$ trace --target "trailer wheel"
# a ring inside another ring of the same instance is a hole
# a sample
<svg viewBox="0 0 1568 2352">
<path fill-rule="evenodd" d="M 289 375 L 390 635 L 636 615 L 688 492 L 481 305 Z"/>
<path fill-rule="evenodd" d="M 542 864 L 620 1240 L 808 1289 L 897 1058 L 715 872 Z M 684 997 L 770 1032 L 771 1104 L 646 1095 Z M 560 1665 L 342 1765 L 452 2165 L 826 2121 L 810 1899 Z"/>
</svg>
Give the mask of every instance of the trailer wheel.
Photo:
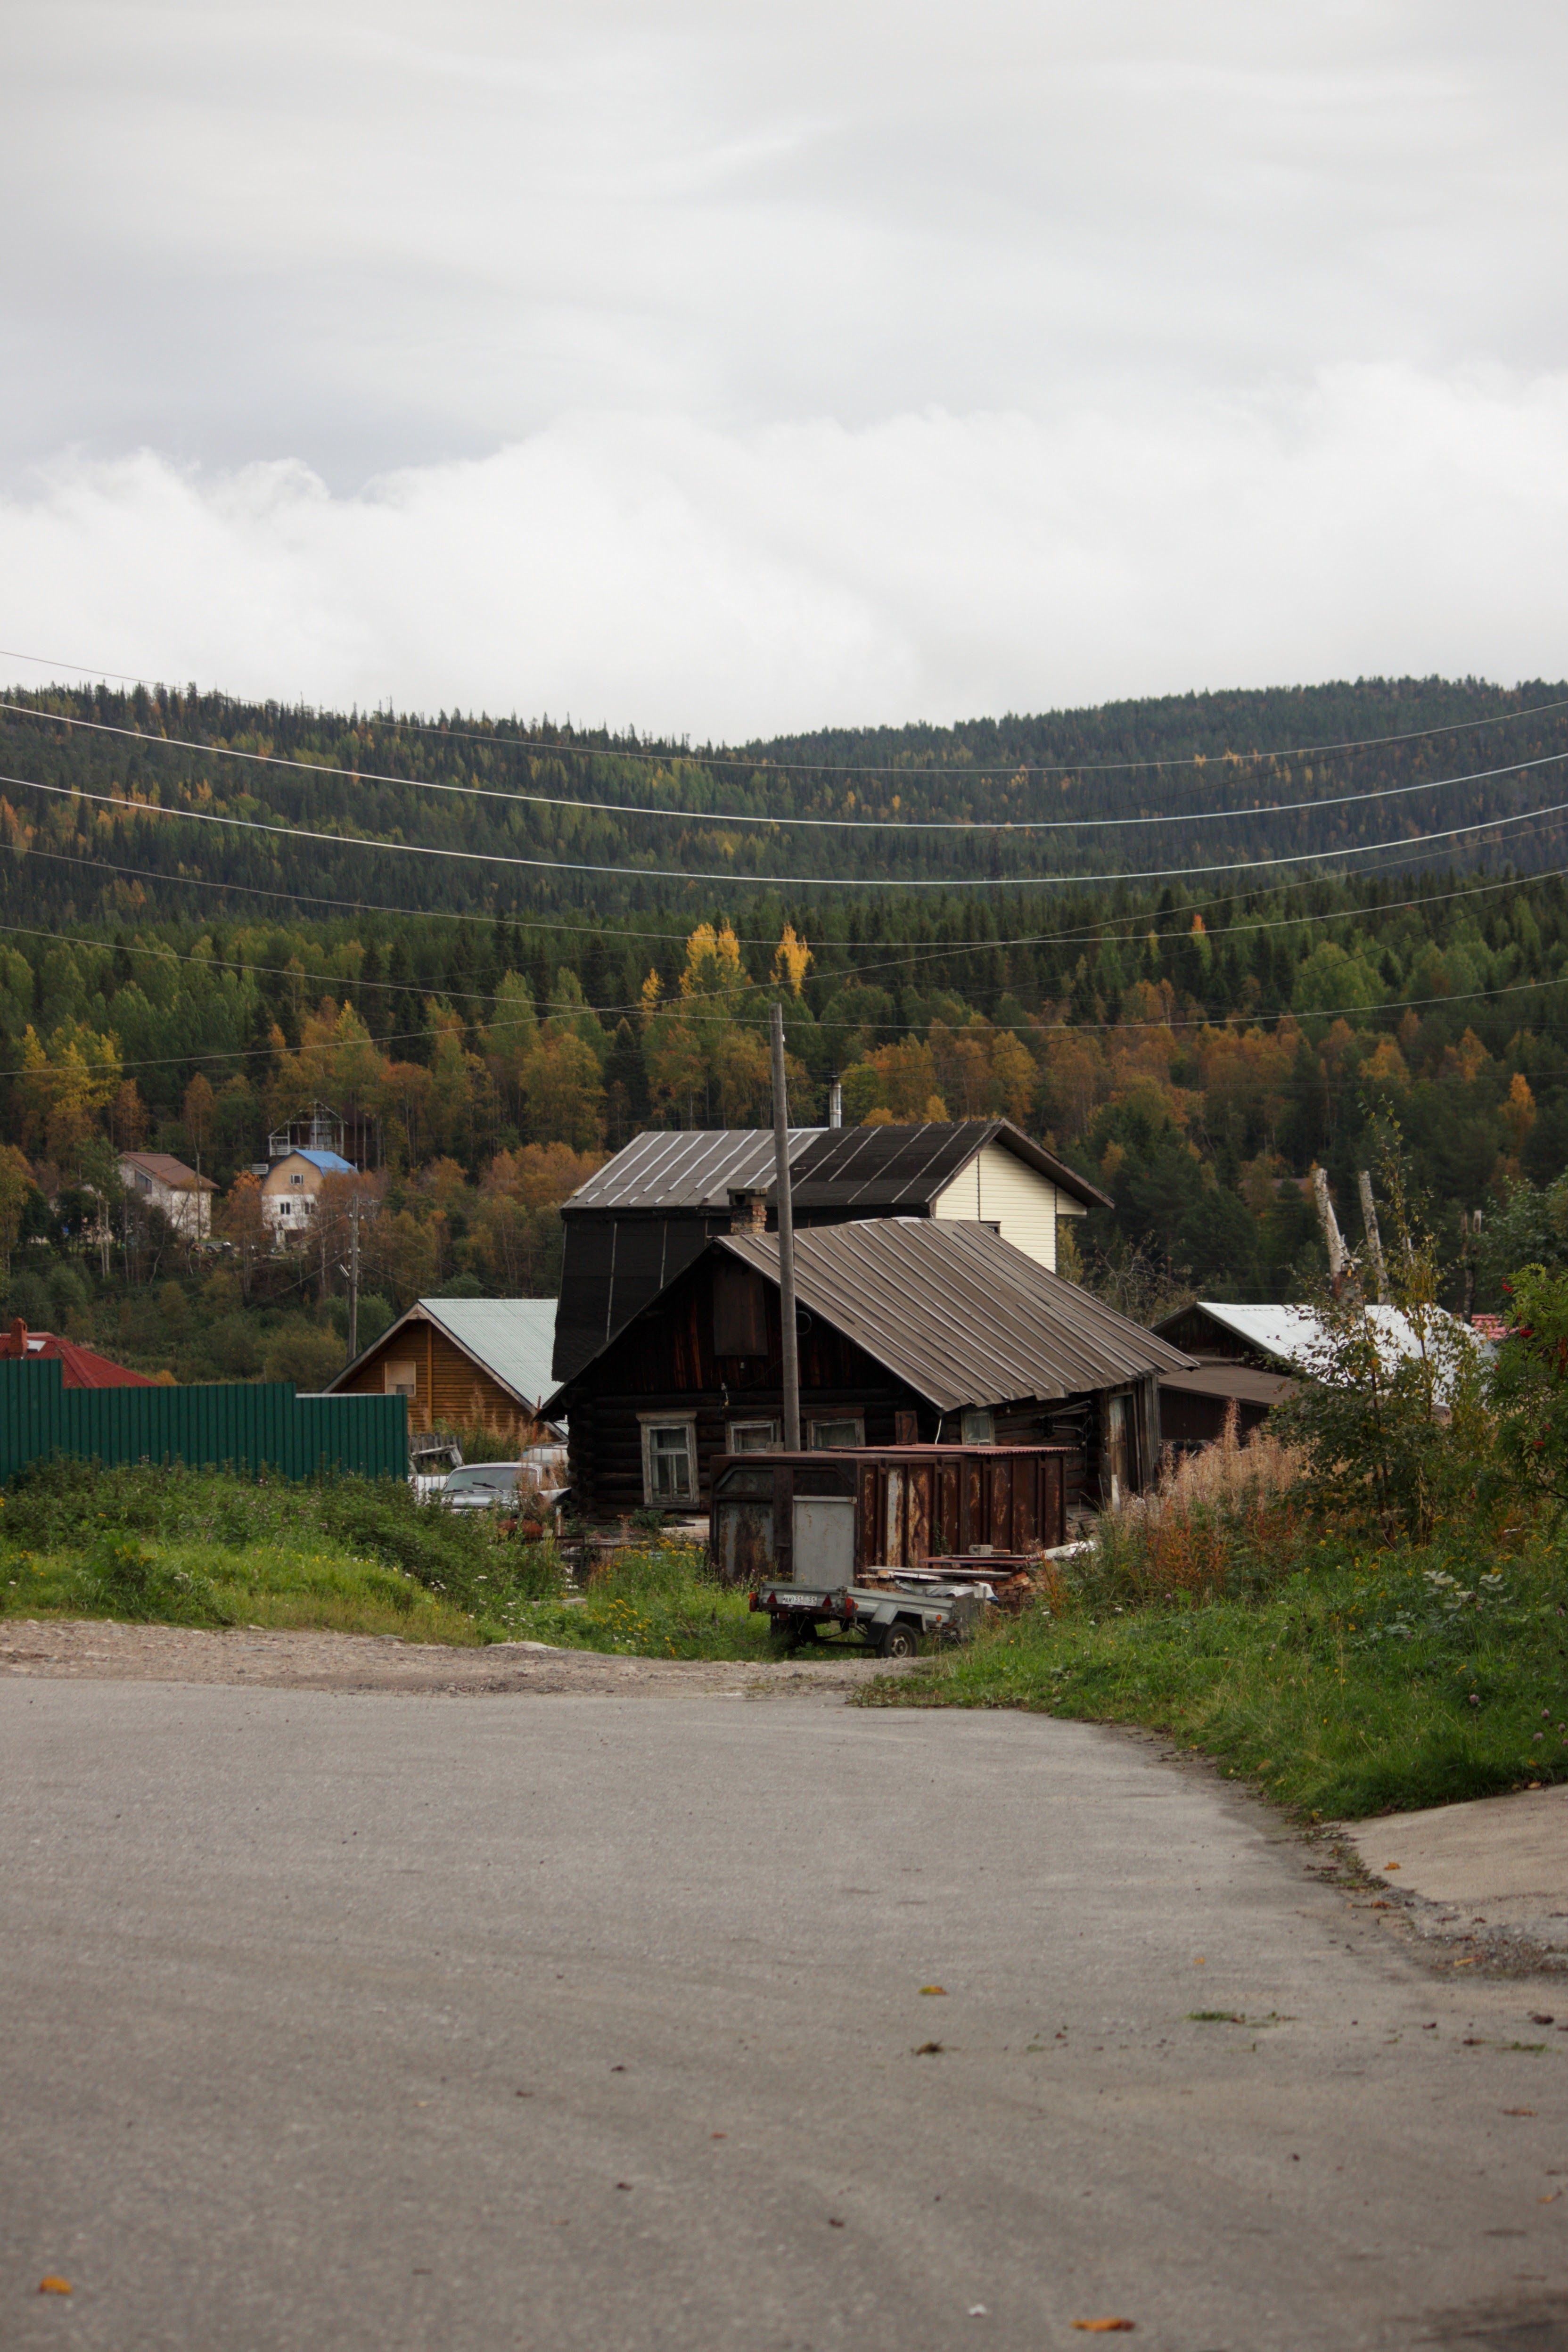
<svg viewBox="0 0 1568 2352">
<path fill-rule="evenodd" d="M 789 1647 L 793 1648 L 815 1644 L 819 1637 L 819 1630 L 815 1620 L 795 1617 L 787 1622 L 786 1639 Z"/>
<path fill-rule="evenodd" d="M 878 1629 L 875 1638 L 876 1654 L 885 1659 L 906 1659 L 918 1654 L 918 1639 L 915 1630 L 904 1622 L 896 1621 Z"/>
</svg>

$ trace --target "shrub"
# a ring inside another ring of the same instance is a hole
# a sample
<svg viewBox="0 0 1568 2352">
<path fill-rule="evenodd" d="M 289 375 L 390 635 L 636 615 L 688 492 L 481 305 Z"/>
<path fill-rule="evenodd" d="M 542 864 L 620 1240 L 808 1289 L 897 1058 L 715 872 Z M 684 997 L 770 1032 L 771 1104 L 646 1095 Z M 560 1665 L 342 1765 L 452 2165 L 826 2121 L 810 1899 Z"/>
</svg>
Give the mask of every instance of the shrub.
<svg viewBox="0 0 1568 2352">
<path fill-rule="evenodd" d="M 1233 1406 L 1219 1442 L 1199 1453 L 1176 1458 L 1166 1449 L 1155 1489 L 1101 1516 L 1092 1566 L 1080 1580 L 1092 1582 L 1103 1596 L 1135 1605 L 1260 1591 L 1288 1571 L 1306 1518 L 1302 1483 L 1308 1464 L 1303 1449 L 1265 1427 L 1240 1444 Z"/>
</svg>

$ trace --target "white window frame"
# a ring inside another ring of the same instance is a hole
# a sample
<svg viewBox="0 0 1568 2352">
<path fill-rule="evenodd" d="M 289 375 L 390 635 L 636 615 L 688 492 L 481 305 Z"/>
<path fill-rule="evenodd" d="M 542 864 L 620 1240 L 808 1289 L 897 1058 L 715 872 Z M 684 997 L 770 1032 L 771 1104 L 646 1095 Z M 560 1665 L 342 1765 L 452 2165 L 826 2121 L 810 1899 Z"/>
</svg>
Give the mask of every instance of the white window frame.
<svg viewBox="0 0 1568 2352">
<path fill-rule="evenodd" d="M 993 1444 L 997 1442 L 995 1433 L 995 1416 L 993 1409 L 969 1409 L 963 1412 L 961 1420 L 961 1442 L 965 1444 Z"/>
<path fill-rule="evenodd" d="M 807 1444 L 809 1450 L 825 1449 L 830 1450 L 846 1445 L 863 1449 L 865 1443 L 863 1413 L 846 1412 L 813 1416 L 808 1423 Z M 831 1440 L 822 1437 L 819 1433 L 827 1428 L 841 1429 L 847 1427 L 853 1430 L 854 1435 L 847 1440 L 836 1437 Z"/>
<path fill-rule="evenodd" d="M 780 1430 L 778 1419 L 758 1419 L 730 1422 L 727 1428 L 727 1447 L 731 1454 L 748 1453 L 766 1453 L 779 1450 L 780 1445 Z M 735 1441 L 743 1434 L 760 1431 L 766 1433 L 765 1442 L 759 1444 L 739 1445 Z"/>
<path fill-rule="evenodd" d="M 417 1362 L 406 1359 L 395 1361 L 386 1361 L 383 1366 L 383 1393 L 390 1396 L 401 1394 L 413 1402 L 417 1395 Z"/>
<path fill-rule="evenodd" d="M 695 1506 L 698 1496 L 698 1472 L 695 1414 L 675 1412 L 640 1413 L 643 1495 L 644 1507 L 652 1509 L 665 1508 L 682 1505 Z M 653 1437 L 656 1431 L 678 1429 L 685 1433 L 690 1491 L 682 1495 L 660 1495 L 655 1492 Z"/>
</svg>

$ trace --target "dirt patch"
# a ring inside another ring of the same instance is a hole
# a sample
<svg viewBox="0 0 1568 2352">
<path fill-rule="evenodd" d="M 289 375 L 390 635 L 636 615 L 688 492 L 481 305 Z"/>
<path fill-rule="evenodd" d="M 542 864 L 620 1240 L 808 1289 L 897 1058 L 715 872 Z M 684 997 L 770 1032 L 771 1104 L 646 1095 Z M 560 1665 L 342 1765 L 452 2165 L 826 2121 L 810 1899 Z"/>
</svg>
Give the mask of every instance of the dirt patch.
<svg viewBox="0 0 1568 2352">
<path fill-rule="evenodd" d="M 96 1621 L 0 1621 L 0 1676 L 162 1681 L 333 1690 L 465 1695 L 658 1692 L 756 1696 L 817 1691 L 848 1696 L 872 1677 L 898 1671 L 897 1666 L 854 1654 L 762 1662 L 668 1661 L 617 1656 L 519 1643 L 465 1649 L 328 1632 L 239 1628 L 214 1631 Z"/>
</svg>

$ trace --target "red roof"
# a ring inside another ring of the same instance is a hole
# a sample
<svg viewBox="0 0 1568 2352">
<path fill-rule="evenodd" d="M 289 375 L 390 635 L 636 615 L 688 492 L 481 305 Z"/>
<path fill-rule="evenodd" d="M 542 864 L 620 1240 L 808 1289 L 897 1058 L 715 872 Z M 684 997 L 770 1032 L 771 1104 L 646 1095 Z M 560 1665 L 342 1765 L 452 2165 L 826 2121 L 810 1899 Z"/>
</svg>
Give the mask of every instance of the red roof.
<svg viewBox="0 0 1568 2352">
<path fill-rule="evenodd" d="M 100 1389 L 158 1384 L 144 1375 L 120 1365 L 77 1342 L 47 1333 L 31 1331 L 18 1319 L 0 1339 L 0 1358 L 34 1361 L 57 1360 L 61 1364 L 63 1387 L 76 1389 Z"/>
</svg>

